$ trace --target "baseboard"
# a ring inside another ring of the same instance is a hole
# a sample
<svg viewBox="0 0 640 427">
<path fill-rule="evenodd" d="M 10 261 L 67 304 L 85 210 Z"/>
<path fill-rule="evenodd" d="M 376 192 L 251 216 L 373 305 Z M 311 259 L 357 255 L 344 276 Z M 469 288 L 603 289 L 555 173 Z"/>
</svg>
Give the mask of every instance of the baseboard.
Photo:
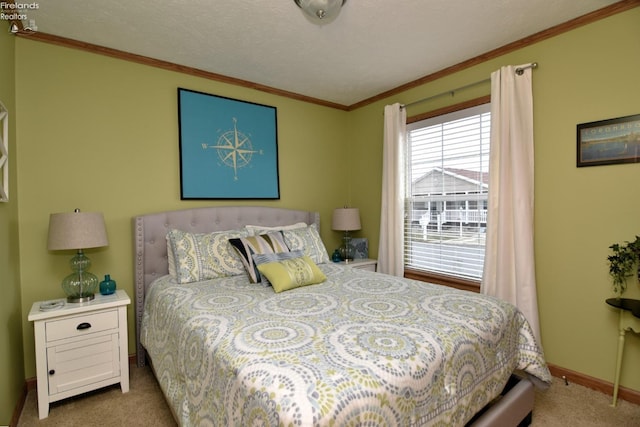
<svg viewBox="0 0 640 427">
<path fill-rule="evenodd" d="M 552 376 L 563 379 L 569 382 L 572 382 L 603 393 L 608 395 L 613 396 L 613 391 L 614 385 L 613 383 L 596 378 L 574 371 L 550 364 L 548 366 Z M 618 398 L 635 404 L 640 404 L 640 391 L 620 386 L 618 390 Z"/>
<path fill-rule="evenodd" d="M 18 425 L 19 419 L 26 400 L 27 394 L 27 383 L 25 382 L 23 389 L 15 408 L 11 419 L 8 427 L 14 427 Z"/>
</svg>

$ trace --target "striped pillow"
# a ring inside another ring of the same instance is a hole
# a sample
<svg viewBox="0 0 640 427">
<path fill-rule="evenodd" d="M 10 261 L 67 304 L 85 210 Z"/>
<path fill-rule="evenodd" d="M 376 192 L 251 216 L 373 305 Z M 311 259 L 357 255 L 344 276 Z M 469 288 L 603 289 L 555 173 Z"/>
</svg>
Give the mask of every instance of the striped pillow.
<svg viewBox="0 0 640 427">
<path fill-rule="evenodd" d="M 296 251 L 275 253 L 254 254 L 253 257 L 254 263 L 258 271 L 261 264 L 280 261 L 288 259 L 300 258 L 304 255 L 302 250 L 294 250 Z M 260 275 L 261 279 L 260 281 L 266 285 L 270 285 L 269 280 L 261 273 Z"/>
<path fill-rule="evenodd" d="M 244 266 L 249 276 L 251 283 L 259 283 L 261 280 L 260 274 L 253 259 L 253 254 L 260 254 L 290 252 L 285 242 L 282 232 L 278 231 L 261 235 L 229 239 L 229 242 L 234 248 L 239 255 Z"/>
</svg>

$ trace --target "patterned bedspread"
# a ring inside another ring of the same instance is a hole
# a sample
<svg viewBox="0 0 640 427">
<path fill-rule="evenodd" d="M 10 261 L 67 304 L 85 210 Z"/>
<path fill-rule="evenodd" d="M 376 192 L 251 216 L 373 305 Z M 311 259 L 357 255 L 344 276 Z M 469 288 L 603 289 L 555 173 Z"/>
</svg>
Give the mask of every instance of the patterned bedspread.
<svg viewBox="0 0 640 427">
<path fill-rule="evenodd" d="M 277 294 L 268 286 L 249 283 L 245 275 L 178 286 L 167 276 L 156 281 L 146 298 L 141 339 L 151 358 L 158 380 L 180 424 L 186 426 L 388 426 L 463 425 L 478 411 L 499 394 L 514 370 L 521 370 L 545 382 L 552 381 L 543 356 L 523 315 L 512 306 L 489 297 L 439 286 L 331 264 L 319 264 L 329 280 L 321 284 L 303 287 Z"/>
</svg>

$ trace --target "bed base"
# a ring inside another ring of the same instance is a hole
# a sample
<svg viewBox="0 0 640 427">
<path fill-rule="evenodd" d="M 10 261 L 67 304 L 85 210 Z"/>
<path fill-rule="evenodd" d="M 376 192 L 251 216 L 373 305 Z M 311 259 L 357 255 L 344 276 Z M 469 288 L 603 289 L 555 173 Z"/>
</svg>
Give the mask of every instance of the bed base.
<svg viewBox="0 0 640 427">
<path fill-rule="evenodd" d="M 530 380 L 514 375 L 513 374 L 499 397 L 498 397 L 482 411 L 475 416 L 467 425 L 467 427 L 511 426 L 524 427 L 531 425 L 535 394 L 533 385 Z"/>
</svg>

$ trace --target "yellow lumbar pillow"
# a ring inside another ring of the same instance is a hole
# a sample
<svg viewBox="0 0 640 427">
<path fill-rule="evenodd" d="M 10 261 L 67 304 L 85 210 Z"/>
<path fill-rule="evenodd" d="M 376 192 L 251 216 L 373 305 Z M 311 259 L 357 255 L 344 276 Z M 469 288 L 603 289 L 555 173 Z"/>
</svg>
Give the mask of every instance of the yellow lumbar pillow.
<svg viewBox="0 0 640 427">
<path fill-rule="evenodd" d="M 272 285 L 276 293 L 292 289 L 303 286 L 320 283 L 326 280 L 326 277 L 314 262 L 307 255 L 302 257 L 267 263 L 258 265 L 257 268 L 269 281 Z"/>
</svg>

